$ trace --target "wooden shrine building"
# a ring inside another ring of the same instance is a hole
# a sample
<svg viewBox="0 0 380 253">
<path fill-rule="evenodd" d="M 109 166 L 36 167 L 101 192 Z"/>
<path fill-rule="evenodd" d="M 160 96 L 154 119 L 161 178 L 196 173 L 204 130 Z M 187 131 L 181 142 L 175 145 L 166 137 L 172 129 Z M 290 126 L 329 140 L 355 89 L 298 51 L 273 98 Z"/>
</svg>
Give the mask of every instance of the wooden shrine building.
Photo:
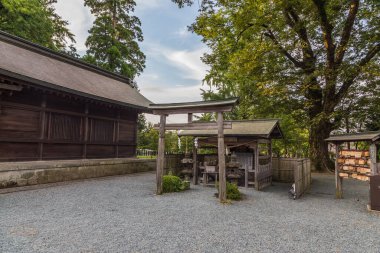
<svg viewBox="0 0 380 253">
<path fill-rule="evenodd" d="M 224 130 L 225 141 L 225 145 L 229 153 L 235 153 L 237 160 L 241 165 L 241 169 L 245 170 L 245 186 L 248 187 L 249 181 L 248 183 L 249 174 L 253 174 L 255 188 L 259 190 L 272 183 L 272 139 L 278 139 L 283 137 L 283 135 L 277 119 L 256 119 L 258 120 L 225 121 L 225 123 L 231 124 L 231 127 Z M 179 132 L 178 136 L 190 136 L 197 137 L 197 149 L 211 147 L 215 147 L 217 144 L 217 132 L 214 130 L 184 130 Z M 194 183 L 197 183 L 198 179 L 197 177 L 199 168 L 197 162 L 196 155 L 193 160 L 196 165 L 194 168 Z M 194 154 L 198 153 L 195 149 Z"/>
<path fill-rule="evenodd" d="M 131 80 L 88 64 L 74 58 L 53 51 L 0 31 L 0 161 L 44 160 L 67 159 L 100 158 L 134 157 L 136 148 L 137 123 L 138 113 L 149 111 L 148 106 L 151 102 L 138 92 Z"/>
</svg>

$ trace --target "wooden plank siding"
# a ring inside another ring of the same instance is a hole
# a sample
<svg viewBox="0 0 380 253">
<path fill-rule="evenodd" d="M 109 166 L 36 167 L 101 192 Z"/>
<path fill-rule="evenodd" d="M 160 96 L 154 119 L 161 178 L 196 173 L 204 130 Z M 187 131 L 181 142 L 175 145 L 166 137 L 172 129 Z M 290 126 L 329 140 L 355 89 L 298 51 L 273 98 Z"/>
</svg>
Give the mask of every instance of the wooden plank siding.
<svg viewBox="0 0 380 253">
<path fill-rule="evenodd" d="M 0 161 L 17 161 L 40 160 L 71 159 L 129 157 L 135 157 L 137 134 L 137 124 L 138 110 L 100 102 L 84 98 L 30 88 L 26 88 L 21 91 L 17 91 L 10 94 L 0 92 Z"/>
</svg>

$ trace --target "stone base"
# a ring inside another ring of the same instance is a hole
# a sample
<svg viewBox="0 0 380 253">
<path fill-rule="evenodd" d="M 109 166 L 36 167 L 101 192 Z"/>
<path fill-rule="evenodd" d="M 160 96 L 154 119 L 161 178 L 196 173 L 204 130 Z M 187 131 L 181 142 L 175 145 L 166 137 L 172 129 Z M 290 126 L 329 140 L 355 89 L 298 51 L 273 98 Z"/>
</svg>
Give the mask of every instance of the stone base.
<svg viewBox="0 0 380 253">
<path fill-rule="evenodd" d="M 373 213 L 380 215 L 380 211 L 378 210 L 376 210 L 372 209 L 370 204 L 367 204 L 367 210 Z"/>
<path fill-rule="evenodd" d="M 119 158 L 117 159 L 104 159 L 82 160 L 54 161 L 41 161 L 19 162 L 0 163 L 0 188 L 5 188 L 41 184 L 93 178 L 99 177 L 119 175 L 152 171 L 154 171 L 156 167 L 156 159 Z"/>
</svg>

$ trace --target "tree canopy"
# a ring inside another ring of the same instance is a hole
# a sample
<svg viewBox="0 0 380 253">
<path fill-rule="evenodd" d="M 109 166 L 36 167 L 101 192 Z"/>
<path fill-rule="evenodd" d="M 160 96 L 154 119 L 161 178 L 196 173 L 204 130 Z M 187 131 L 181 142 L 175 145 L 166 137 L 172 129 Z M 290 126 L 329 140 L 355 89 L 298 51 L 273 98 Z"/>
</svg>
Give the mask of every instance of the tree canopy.
<svg viewBox="0 0 380 253">
<path fill-rule="evenodd" d="M 89 31 L 89 36 L 86 41 L 87 50 L 87 54 L 83 59 L 89 62 L 100 66 L 110 71 L 132 78 L 141 73 L 145 66 L 145 56 L 139 47 L 138 42 L 143 40 L 141 27 L 141 23 L 138 17 L 130 15 L 134 10 L 136 3 L 132 0 L 85 0 L 85 5 L 89 6 L 96 18 L 91 29 Z"/>
<path fill-rule="evenodd" d="M 76 52 L 73 43 L 75 43 L 74 36 L 67 28 L 68 22 L 62 19 L 56 12 L 53 5 L 57 0 L 0 0 L 0 30 L 4 31 L 57 51 L 63 51 L 72 54 Z"/>
<path fill-rule="evenodd" d="M 318 169 L 329 166 L 327 145 L 324 141 L 332 131 L 342 126 L 342 120 L 348 111 L 345 104 L 349 98 L 355 94 L 364 94 L 365 87 L 372 87 L 368 91 L 379 89 L 380 70 L 379 66 L 380 34 L 380 8 L 377 0 L 309 0 L 305 1 L 295 0 L 264 1 L 252 0 L 218 0 L 204 0 L 201 4 L 198 18 L 190 29 L 202 37 L 204 42 L 210 47 L 211 53 L 205 54 L 202 60 L 212 68 L 205 78 L 205 83 L 214 88 L 204 92 L 205 99 L 216 95 L 221 97 L 240 96 L 241 104 L 235 113 L 237 118 L 251 118 L 265 115 L 269 116 L 292 117 L 297 126 L 305 126 L 309 133 L 310 156 Z M 193 2 L 186 0 L 172 0 L 182 7 Z M 364 103 L 365 97 L 360 95 L 356 104 Z M 363 112 L 369 108 L 356 106 L 359 111 Z M 377 94 L 373 94 L 373 102 Z"/>
</svg>

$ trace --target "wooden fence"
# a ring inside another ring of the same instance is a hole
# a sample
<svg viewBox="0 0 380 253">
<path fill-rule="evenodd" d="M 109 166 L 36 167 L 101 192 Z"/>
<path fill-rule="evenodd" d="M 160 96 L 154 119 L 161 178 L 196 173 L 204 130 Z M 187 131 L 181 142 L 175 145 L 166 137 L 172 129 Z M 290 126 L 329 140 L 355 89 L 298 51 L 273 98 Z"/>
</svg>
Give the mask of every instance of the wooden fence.
<svg viewBox="0 0 380 253">
<path fill-rule="evenodd" d="M 273 158 L 272 163 L 273 161 L 273 179 L 274 181 L 291 183 L 295 183 L 296 197 L 297 199 L 310 189 L 311 181 L 311 164 L 310 159 L 305 159 L 283 158 Z"/>
<path fill-rule="evenodd" d="M 157 156 L 157 152 L 156 150 L 144 149 L 137 149 L 136 151 L 136 155 L 139 156 L 149 157 L 153 157 Z"/>
<path fill-rule="evenodd" d="M 277 182 L 292 183 L 294 182 L 294 168 L 297 166 L 299 159 L 287 158 L 272 158 L 272 160 L 273 180 Z"/>
<path fill-rule="evenodd" d="M 299 161 L 297 166 L 294 172 L 295 186 L 296 194 L 296 198 L 298 198 L 310 190 L 311 184 L 311 163 L 310 159 L 301 159 L 303 160 Z"/>
<path fill-rule="evenodd" d="M 311 164 L 309 159 L 281 158 L 272 158 L 272 169 L 271 173 L 273 177 L 273 181 L 291 183 L 295 183 L 296 193 L 296 198 L 298 198 L 310 189 L 311 179 Z M 184 168 L 180 161 L 184 158 L 184 154 L 166 154 L 164 162 L 164 169 L 166 174 L 170 169 L 174 174 L 178 174 Z M 198 154 L 197 157 L 198 162 L 209 162 L 213 161 L 216 162 L 218 158 L 216 154 Z M 263 169 L 270 165 L 258 165 Z M 190 157 L 192 158 L 192 154 Z"/>
</svg>

